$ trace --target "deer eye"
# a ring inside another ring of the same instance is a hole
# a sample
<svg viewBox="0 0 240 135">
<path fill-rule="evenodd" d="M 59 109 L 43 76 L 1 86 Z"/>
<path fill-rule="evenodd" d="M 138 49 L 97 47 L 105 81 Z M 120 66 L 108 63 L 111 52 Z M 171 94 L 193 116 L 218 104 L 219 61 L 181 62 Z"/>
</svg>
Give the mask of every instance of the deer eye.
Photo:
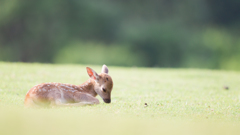
<svg viewBox="0 0 240 135">
<path fill-rule="evenodd" d="M 103 92 L 106 92 L 106 89 L 102 88 Z"/>
<path fill-rule="evenodd" d="M 108 78 L 105 79 L 108 81 Z"/>
</svg>

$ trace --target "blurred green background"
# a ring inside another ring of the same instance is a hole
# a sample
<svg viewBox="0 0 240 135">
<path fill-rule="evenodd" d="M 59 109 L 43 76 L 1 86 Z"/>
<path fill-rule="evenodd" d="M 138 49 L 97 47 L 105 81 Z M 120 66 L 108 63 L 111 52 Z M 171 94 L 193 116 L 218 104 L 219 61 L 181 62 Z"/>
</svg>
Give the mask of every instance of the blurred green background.
<svg viewBox="0 0 240 135">
<path fill-rule="evenodd" d="M 200 0 L 140 0 L 37 0 L 33 1 L 25 0 L 0 0 L 0 61 L 58 63 L 104 64 L 116 66 L 133 66 L 156 67 L 206 68 L 214 69 L 235 70 L 240 70 L 240 0 Z"/>
</svg>

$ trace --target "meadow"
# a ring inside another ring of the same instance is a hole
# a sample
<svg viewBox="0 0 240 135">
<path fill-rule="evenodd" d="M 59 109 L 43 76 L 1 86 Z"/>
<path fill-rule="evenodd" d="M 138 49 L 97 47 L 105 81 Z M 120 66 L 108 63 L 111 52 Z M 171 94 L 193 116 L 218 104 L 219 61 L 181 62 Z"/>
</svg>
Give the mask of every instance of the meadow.
<svg viewBox="0 0 240 135">
<path fill-rule="evenodd" d="M 203 69 L 155 68 L 119 67 L 109 66 L 109 74 L 112 76 L 114 83 L 112 94 L 112 104 L 104 104 L 102 100 L 99 96 L 100 105 L 74 107 L 61 107 L 33 109 L 24 107 L 23 103 L 25 95 L 30 88 L 37 84 L 45 82 L 56 82 L 76 84 L 81 84 L 89 78 L 86 71 L 85 67 L 88 66 L 92 68 L 97 72 L 101 72 L 101 65 L 66 65 L 50 64 L 28 63 L 14 63 L 0 62 L 0 135 L 18 134 L 31 135 L 42 135 L 55 134 L 62 135 L 95 134 L 128 135 L 137 134 L 141 135 L 148 134 L 182 134 L 186 135 L 199 134 L 209 135 L 216 134 L 240 134 L 240 72 L 236 71 L 212 70 Z"/>
</svg>

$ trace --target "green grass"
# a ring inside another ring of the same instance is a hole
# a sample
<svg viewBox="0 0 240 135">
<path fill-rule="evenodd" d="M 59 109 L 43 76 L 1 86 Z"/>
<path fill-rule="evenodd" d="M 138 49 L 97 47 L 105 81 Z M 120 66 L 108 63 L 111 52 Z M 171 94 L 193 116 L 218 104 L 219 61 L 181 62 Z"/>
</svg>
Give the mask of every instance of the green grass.
<svg viewBox="0 0 240 135">
<path fill-rule="evenodd" d="M 37 134 L 41 135 L 54 134 L 62 135 L 71 134 L 117 134 L 121 135 L 144 134 L 205 134 L 238 134 L 240 131 L 240 72 L 230 71 L 207 70 L 193 69 L 173 69 L 151 68 L 135 68 L 109 67 L 109 73 L 112 77 L 114 82 L 114 86 L 112 94 L 112 104 L 106 104 L 100 99 L 100 105 L 77 107 L 56 108 L 46 109 L 28 109 L 24 108 L 23 103 L 26 92 L 35 85 L 44 82 L 57 82 L 79 84 L 87 80 L 88 78 L 85 67 L 90 66 L 97 72 L 101 72 L 101 66 L 82 65 L 63 65 L 41 64 L 11 63 L 0 62 L 0 135 L 9 134 Z M 229 86 L 228 90 L 224 89 L 223 86 Z M 147 108 L 143 105 L 147 103 Z"/>
</svg>

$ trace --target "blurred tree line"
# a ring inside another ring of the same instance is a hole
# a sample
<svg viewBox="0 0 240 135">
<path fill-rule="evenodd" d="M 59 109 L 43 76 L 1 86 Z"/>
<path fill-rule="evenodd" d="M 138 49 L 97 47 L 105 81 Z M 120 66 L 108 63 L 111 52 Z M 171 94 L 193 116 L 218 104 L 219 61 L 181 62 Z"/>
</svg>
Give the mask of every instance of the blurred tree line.
<svg viewBox="0 0 240 135">
<path fill-rule="evenodd" d="M 103 64 L 122 66 L 175 67 L 188 67 L 239 70 L 240 68 L 240 0 L 174 0 L 119 0 L 37 0 L 33 1 L 23 0 L 0 0 L 0 61 L 7 61 L 37 62 L 52 63 L 72 63 L 95 64 Z"/>
</svg>

